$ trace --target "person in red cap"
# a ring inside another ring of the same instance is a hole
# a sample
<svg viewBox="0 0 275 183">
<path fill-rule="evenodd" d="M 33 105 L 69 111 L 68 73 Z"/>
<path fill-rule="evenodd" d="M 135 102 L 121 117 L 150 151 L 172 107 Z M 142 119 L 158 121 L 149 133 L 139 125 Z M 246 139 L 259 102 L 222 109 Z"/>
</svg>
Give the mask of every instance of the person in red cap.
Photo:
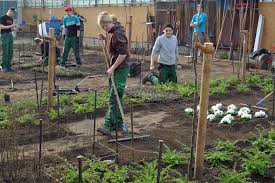
<svg viewBox="0 0 275 183">
<path fill-rule="evenodd" d="M 72 47 L 76 60 L 77 67 L 81 65 L 81 62 L 78 46 L 80 31 L 80 20 L 77 16 L 73 15 L 73 8 L 70 6 L 68 6 L 64 8 L 64 9 L 67 15 L 63 18 L 63 23 L 65 31 L 65 35 L 64 48 L 62 56 L 62 60 L 60 63 L 61 66 L 65 66 L 67 61 L 70 50 Z"/>
</svg>

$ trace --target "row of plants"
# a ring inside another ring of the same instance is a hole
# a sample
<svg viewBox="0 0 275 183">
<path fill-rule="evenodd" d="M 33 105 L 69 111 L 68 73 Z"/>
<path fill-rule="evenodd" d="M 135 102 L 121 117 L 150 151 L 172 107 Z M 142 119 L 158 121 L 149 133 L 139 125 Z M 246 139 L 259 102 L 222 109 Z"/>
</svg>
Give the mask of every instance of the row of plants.
<svg viewBox="0 0 275 183">
<path fill-rule="evenodd" d="M 37 114 L 35 108 L 35 103 L 31 101 L 22 101 L 20 102 L 16 102 L 11 104 L 1 105 L 0 110 L 0 129 L 6 128 L 14 124 L 25 125 L 37 125 L 39 122 L 36 116 L 37 116 Z"/>
<path fill-rule="evenodd" d="M 214 167 L 219 169 L 222 175 L 219 182 L 228 183 L 234 182 L 235 183 L 240 183 L 253 182 L 252 177 L 259 176 L 257 177 L 264 178 L 269 177 L 270 179 L 275 178 L 268 172 L 275 168 L 274 156 L 275 154 L 275 130 L 271 129 L 268 133 L 268 136 L 264 136 L 262 133 L 254 140 L 247 140 L 245 148 L 237 144 L 241 144 L 240 142 L 218 141 L 217 145 L 210 150 L 206 154 L 206 158 L 209 163 Z"/>
<path fill-rule="evenodd" d="M 267 93 L 273 91 L 273 84 L 272 77 L 270 76 L 262 76 L 254 74 L 252 74 L 247 76 L 246 81 L 247 82 L 242 83 L 238 80 L 236 76 L 231 76 L 224 79 L 216 79 L 210 80 L 210 84 L 209 93 L 212 95 L 221 94 L 225 94 L 229 92 L 233 89 L 235 89 L 239 92 L 243 93 L 247 93 L 249 92 L 256 87 L 257 88 L 259 88 L 262 92 Z M 194 94 L 195 89 L 195 85 L 193 81 L 189 81 L 183 84 L 174 84 L 172 83 L 156 85 L 156 89 L 167 92 L 174 92 L 184 97 L 188 97 Z"/>
<path fill-rule="evenodd" d="M 247 107 L 243 107 L 239 108 L 233 104 L 231 104 L 227 107 L 222 104 L 223 103 L 219 103 L 212 106 L 211 107 L 207 112 L 208 113 L 207 118 L 208 121 L 213 123 L 226 124 L 230 124 L 238 122 L 242 122 L 251 120 L 254 118 L 264 118 L 268 117 L 268 116 L 265 111 L 259 110 L 254 112 L 254 114 L 253 115 L 253 110 Z M 194 111 L 195 110 L 189 107 L 187 108 L 186 108 L 184 112 L 188 115 L 193 115 Z M 197 106 L 197 112 L 199 112 L 199 106 Z"/>
<path fill-rule="evenodd" d="M 92 182 L 99 183 L 124 183 L 128 182 L 137 183 L 146 183 L 157 182 L 157 161 L 147 162 L 134 163 L 130 165 L 119 166 L 115 164 L 111 161 L 103 161 L 86 159 L 84 162 L 84 169 L 82 173 L 83 182 L 86 183 Z M 165 145 L 165 152 L 162 157 L 162 163 L 163 161 L 162 169 L 160 175 L 160 182 L 164 183 L 168 182 L 183 183 L 188 182 L 185 176 L 177 170 L 177 167 L 181 165 L 187 164 L 189 154 L 188 154 L 184 148 L 182 151 L 171 150 L 168 146 Z M 67 183 L 78 183 L 78 170 L 74 167 L 66 162 L 66 165 L 62 169 L 64 170 L 62 176 L 61 181 Z"/>
<path fill-rule="evenodd" d="M 273 86 L 271 77 L 265 77 L 257 75 L 249 75 L 247 78 L 246 83 L 239 83 L 236 77 L 232 76 L 224 79 L 211 80 L 210 85 L 210 94 L 224 94 L 230 91 L 234 87 L 240 92 L 244 93 L 249 92 L 251 88 L 256 87 L 260 88 L 263 92 L 267 93 L 271 91 Z M 37 124 L 37 120 L 35 118 L 37 115 L 36 109 L 36 105 L 35 101 L 25 101 L 21 102 L 18 102 L 7 105 L 2 105 L 0 109 L 0 128 L 5 128 L 12 124 L 11 121 L 19 121 L 14 118 L 27 119 L 23 122 L 20 120 L 19 124 L 23 125 L 30 124 Z M 56 108 L 48 113 L 50 119 L 55 119 L 59 117 L 65 116 L 66 114 L 79 113 L 93 112 L 94 108 L 94 96 L 93 92 L 88 94 L 79 94 L 74 96 L 66 95 L 60 95 L 60 102 L 59 113 Z M 141 103 L 148 102 L 152 99 L 154 100 L 153 94 L 164 99 L 164 95 L 160 95 L 158 91 L 163 91 L 167 93 L 172 92 L 179 94 L 180 96 L 187 97 L 191 96 L 194 92 L 195 88 L 194 82 L 189 81 L 184 84 L 173 84 L 169 83 L 155 86 L 157 91 L 152 93 L 143 90 L 138 93 L 138 95 L 127 95 L 124 98 L 125 103 Z M 108 106 L 108 92 L 105 90 L 97 95 L 97 108 L 100 108 Z M 47 105 L 47 100 L 43 98 L 43 105 Z M 57 100 L 55 97 L 55 104 L 57 104 Z"/>
<path fill-rule="evenodd" d="M 39 116 L 37 110 L 37 106 L 36 102 L 32 100 L 22 101 L 16 102 L 9 104 L 5 104 L 1 105 L 0 110 L 0 128 L 6 128 L 14 124 L 25 125 L 37 125 L 39 122 L 37 116 Z M 62 117 L 73 113 L 75 114 L 92 112 L 94 111 L 95 99 L 95 93 L 82 93 L 84 94 L 70 95 L 59 95 L 59 112 L 57 106 L 53 109 L 48 112 L 49 119 L 53 120 L 59 117 Z M 97 102 L 96 100 L 97 109 L 109 106 L 108 105 L 108 99 L 109 95 L 107 89 L 97 95 Z M 131 104 L 144 103 L 145 98 L 137 97 L 133 97 L 126 95 L 124 98 L 124 103 L 128 104 L 133 103 Z M 47 106 L 47 99 L 43 97 L 42 104 L 43 106 Z M 57 97 L 55 97 L 53 102 L 57 105 L 58 101 Z"/>
<path fill-rule="evenodd" d="M 205 152 L 206 161 L 212 168 L 218 171 L 219 177 L 216 178 L 219 183 L 244 183 L 253 182 L 252 177 L 256 175 L 263 178 L 267 176 L 268 172 L 274 167 L 274 158 L 272 159 L 275 155 L 275 130 L 273 129 L 269 131 L 267 136 L 265 136 L 261 133 L 256 139 L 252 140 L 233 142 L 221 140 L 218 140 L 214 147 Z M 130 182 L 133 183 L 143 183 L 156 182 L 157 176 L 157 163 L 156 161 L 133 164 L 125 166 L 119 166 L 109 161 L 103 161 L 86 159 L 84 163 L 83 178 L 83 182 L 122 183 Z M 190 157 L 189 149 L 183 148 L 179 151 L 170 149 L 169 147 L 165 145 L 165 150 L 162 159 L 161 182 L 181 183 L 188 182 L 185 174 L 189 157 Z M 62 167 L 63 171 L 61 181 L 67 183 L 74 183 L 78 182 L 78 169 L 67 163 Z M 246 143 L 246 147 L 241 146 L 242 143 Z M 210 174 L 207 178 L 211 178 Z"/>
</svg>

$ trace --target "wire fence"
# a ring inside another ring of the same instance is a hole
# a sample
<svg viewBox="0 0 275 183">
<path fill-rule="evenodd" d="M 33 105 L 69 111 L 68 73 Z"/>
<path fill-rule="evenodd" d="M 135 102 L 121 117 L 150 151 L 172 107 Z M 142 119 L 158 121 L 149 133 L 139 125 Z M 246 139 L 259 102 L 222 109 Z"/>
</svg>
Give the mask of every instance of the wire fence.
<svg viewBox="0 0 275 183">
<path fill-rule="evenodd" d="M 70 5 L 70 6 L 79 7 L 98 6 L 104 5 L 117 6 L 136 6 L 153 4 L 154 2 L 154 0 L 70 0 L 72 1 L 66 0 L 22 0 L 22 3 L 23 7 L 28 7 L 39 8 L 43 7 L 50 8 L 58 8 Z"/>
</svg>

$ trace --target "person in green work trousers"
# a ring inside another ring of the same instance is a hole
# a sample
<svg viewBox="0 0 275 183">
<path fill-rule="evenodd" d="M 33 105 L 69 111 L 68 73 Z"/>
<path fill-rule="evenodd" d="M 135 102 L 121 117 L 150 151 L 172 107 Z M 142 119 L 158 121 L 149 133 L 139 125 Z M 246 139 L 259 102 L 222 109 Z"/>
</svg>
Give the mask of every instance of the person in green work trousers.
<svg viewBox="0 0 275 183">
<path fill-rule="evenodd" d="M 177 38 L 173 33 L 174 29 L 172 25 L 170 24 L 166 24 L 163 30 L 163 34 L 156 39 L 154 46 L 152 51 L 151 58 L 150 70 L 153 71 L 155 68 L 155 61 L 158 57 L 159 66 L 158 68 L 159 72 L 158 81 L 155 78 L 155 81 L 151 81 L 153 84 L 162 83 L 160 84 L 167 83 L 177 83 L 176 66 L 176 64 L 178 60 L 178 49 Z M 150 78 L 146 78 L 148 79 L 150 80 Z"/>
<path fill-rule="evenodd" d="M 103 12 L 98 15 L 98 25 L 103 29 L 110 35 L 110 40 L 106 42 L 108 42 L 107 49 L 109 47 L 110 67 L 107 71 L 109 76 L 113 75 L 116 88 L 121 102 L 122 102 L 123 94 L 124 92 L 129 71 L 129 67 L 128 62 L 130 58 L 129 50 L 128 45 L 128 40 L 125 34 L 125 29 L 119 24 L 114 24 L 112 18 L 110 14 L 106 12 Z M 114 90 L 112 86 L 111 79 L 109 79 L 109 107 L 104 120 L 102 127 L 98 128 L 97 131 L 105 135 L 110 135 L 111 131 L 116 130 L 116 126 L 115 121 L 117 124 L 117 131 L 123 131 L 123 121 L 122 116 L 119 109 L 118 102 L 115 95 Z M 106 35 L 103 34 L 99 34 L 99 39 L 106 40 Z"/>
<path fill-rule="evenodd" d="M 60 63 L 61 66 L 66 66 L 66 64 L 70 50 L 72 47 L 75 57 L 77 66 L 79 67 L 81 65 L 81 61 L 79 52 L 78 45 L 80 33 L 80 20 L 77 16 L 73 15 L 73 8 L 70 6 L 68 6 L 64 9 L 67 15 L 63 18 L 63 23 L 65 31 L 65 35 L 64 48 L 62 56 L 62 60 Z"/>
<path fill-rule="evenodd" d="M 14 24 L 12 16 L 14 16 L 17 12 L 17 10 L 15 8 L 11 7 L 6 14 L 1 17 L 0 20 L 1 38 L 2 44 L 2 48 L 3 52 L 2 55 L 2 60 L 1 67 L 3 72 L 7 72 L 12 71 L 12 67 L 13 51 L 13 40 L 12 31 L 14 31 L 16 27 L 16 24 Z"/>
</svg>

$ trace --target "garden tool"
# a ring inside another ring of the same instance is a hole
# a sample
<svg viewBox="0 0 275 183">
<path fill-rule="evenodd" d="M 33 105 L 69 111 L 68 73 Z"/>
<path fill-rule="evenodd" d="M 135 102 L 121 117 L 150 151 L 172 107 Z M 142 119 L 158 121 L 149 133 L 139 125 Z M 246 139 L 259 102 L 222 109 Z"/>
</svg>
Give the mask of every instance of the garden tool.
<svg viewBox="0 0 275 183">
<path fill-rule="evenodd" d="M 125 118 L 123 110 L 120 99 L 118 95 L 117 89 L 115 85 L 114 76 L 112 73 L 110 77 L 111 79 L 111 84 L 114 90 L 115 95 L 118 106 L 121 114 L 122 120 L 124 124 L 128 124 L 125 120 Z M 102 41 L 102 48 L 105 59 L 106 65 L 109 70 L 110 67 L 110 63 L 109 59 L 107 55 L 107 52 L 104 41 Z M 127 135 L 128 137 L 129 135 L 129 134 L 128 130 L 126 131 Z M 127 129 L 129 128 L 124 126 L 124 129 Z"/>
<path fill-rule="evenodd" d="M 158 74 L 152 71 L 153 72 L 150 72 L 147 74 L 145 76 L 142 80 L 142 84 L 145 84 L 148 80 L 151 84 L 155 85 L 160 83 L 159 82 Z"/>
<path fill-rule="evenodd" d="M 273 91 L 271 92 L 263 98 L 259 100 L 256 104 L 256 106 L 263 106 L 263 105 L 266 101 L 268 98 L 269 97 L 273 94 Z"/>
<path fill-rule="evenodd" d="M 84 91 L 88 91 L 88 88 L 81 88 L 79 87 L 82 83 L 88 79 L 92 78 L 103 77 L 103 75 L 89 75 L 86 77 L 78 83 L 77 83 L 75 87 L 75 91 L 80 92 L 80 88 L 83 92 L 84 89 Z"/>
</svg>

